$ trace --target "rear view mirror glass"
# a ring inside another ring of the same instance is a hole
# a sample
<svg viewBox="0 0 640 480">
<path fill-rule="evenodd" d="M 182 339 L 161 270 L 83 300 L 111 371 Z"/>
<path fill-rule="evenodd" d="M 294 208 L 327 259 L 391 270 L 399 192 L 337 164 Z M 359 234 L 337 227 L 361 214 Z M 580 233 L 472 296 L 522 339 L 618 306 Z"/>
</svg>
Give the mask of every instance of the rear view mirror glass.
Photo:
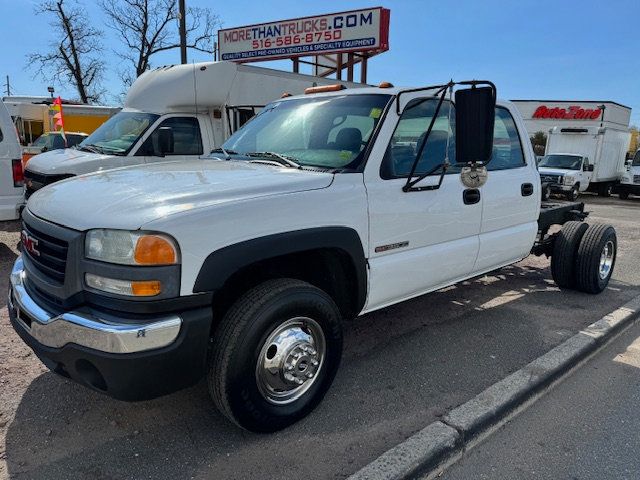
<svg viewBox="0 0 640 480">
<path fill-rule="evenodd" d="M 456 163 L 478 163 L 487 164 L 492 157 L 496 99 L 494 88 L 488 86 L 463 89 L 455 91 L 456 131 Z"/>
</svg>

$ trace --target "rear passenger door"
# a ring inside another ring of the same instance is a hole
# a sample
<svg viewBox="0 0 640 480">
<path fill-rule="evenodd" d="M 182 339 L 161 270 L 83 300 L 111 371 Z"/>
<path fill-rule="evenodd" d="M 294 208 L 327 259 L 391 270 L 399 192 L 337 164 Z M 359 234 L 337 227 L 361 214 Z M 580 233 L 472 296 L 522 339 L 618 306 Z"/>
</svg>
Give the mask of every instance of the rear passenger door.
<svg viewBox="0 0 640 480">
<path fill-rule="evenodd" d="M 203 135 L 206 135 L 206 130 L 201 123 L 201 119 L 194 116 L 173 116 L 164 119 L 149 133 L 135 155 L 145 157 L 145 163 L 154 162 L 196 159 L 203 155 L 204 151 L 204 143 Z M 162 157 L 159 153 L 159 130 L 163 127 L 170 127 L 173 134 L 173 146 L 172 151 L 165 153 Z"/>
<path fill-rule="evenodd" d="M 507 108 L 498 106 L 496 109 L 493 156 L 488 166 L 488 178 L 486 183 L 481 189 L 482 201 L 482 221 L 479 252 L 474 271 L 479 273 L 503 266 L 526 257 L 529 253 L 537 233 L 537 223 L 540 201 L 540 181 L 532 151 L 528 157 L 532 159 L 529 165 L 526 161 L 525 149 L 531 150 L 526 134 L 521 136 L 519 132 L 525 132 L 523 124 L 517 124 Z"/>
</svg>

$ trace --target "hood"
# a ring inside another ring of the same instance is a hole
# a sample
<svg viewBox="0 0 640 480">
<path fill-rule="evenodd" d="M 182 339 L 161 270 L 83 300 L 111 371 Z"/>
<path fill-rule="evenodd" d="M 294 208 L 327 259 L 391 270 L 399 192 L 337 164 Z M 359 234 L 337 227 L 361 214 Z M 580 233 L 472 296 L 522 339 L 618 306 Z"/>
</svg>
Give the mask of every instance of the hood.
<svg viewBox="0 0 640 480">
<path fill-rule="evenodd" d="M 579 173 L 579 170 L 561 169 L 553 167 L 539 167 L 539 172 L 540 174 L 549 175 L 565 175 L 574 173 Z"/>
<path fill-rule="evenodd" d="M 45 152 L 34 156 L 30 159 L 26 168 L 31 171 L 42 174 L 69 174 L 78 175 L 98 171 L 102 169 L 122 167 L 126 165 L 126 162 L 129 157 L 122 156 L 104 155 L 90 152 L 86 152 L 75 149 L 60 149 Z"/>
<path fill-rule="evenodd" d="M 332 183 L 334 174 L 249 163 L 242 161 L 226 161 L 213 159 L 160 163 L 101 172 L 61 181 L 39 190 L 30 197 L 26 207 L 35 215 L 49 221 L 78 230 L 98 228 L 138 229 L 150 221 L 196 209 L 254 198 L 325 188 Z"/>
</svg>

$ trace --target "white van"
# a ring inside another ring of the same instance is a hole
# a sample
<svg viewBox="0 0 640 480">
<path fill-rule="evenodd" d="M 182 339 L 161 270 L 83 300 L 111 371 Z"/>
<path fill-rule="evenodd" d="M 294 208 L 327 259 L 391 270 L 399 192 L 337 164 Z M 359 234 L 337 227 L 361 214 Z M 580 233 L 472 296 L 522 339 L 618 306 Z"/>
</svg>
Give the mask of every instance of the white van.
<svg viewBox="0 0 640 480">
<path fill-rule="evenodd" d="M 10 115 L 4 103 L 0 101 L 0 220 L 13 220 L 18 218 L 18 211 L 19 207 L 24 201 L 23 176 L 21 148 L 18 140 L 18 136 Z"/>
<path fill-rule="evenodd" d="M 132 165 L 170 160 L 190 160 L 206 155 L 219 146 L 236 130 L 252 117 L 264 105 L 286 94 L 301 94 L 307 87 L 334 84 L 336 80 L 226 62 L 208 62 L 188 65 L 175 65 L 157 68 L 142 75 L 134 82 L 127 95 L 123 109 L 103 124 L 76 148 L 46 152 L 31 158 L 25 171 L 26 197 L 44 186 L 71 176 Z M 345 82 L 337 82 L 353 87 L 364 85 Z"/>
</svg>

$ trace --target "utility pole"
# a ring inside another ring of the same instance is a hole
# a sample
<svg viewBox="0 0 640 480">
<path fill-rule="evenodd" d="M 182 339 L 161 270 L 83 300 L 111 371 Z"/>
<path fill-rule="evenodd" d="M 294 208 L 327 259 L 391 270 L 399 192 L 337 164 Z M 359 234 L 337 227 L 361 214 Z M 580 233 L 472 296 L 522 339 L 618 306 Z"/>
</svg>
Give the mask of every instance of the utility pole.
<svg viewBox="0 0 640 480">
<path fill-rule="evenodd" d="M 6 90 L 7 96 L 11 96 L 10 83 L 9 77 L 7 74 L 6 78 L 6 82 L 5 87 L 6 85 Z"/>
<path fill-rule="evenodd" d="M 187 64 L 187 53 L 186 24 L 186 11 L 185 0 L 179 0 L 179 26 L 180 46 L 181 60 L 181 64 Z"/>
</svg>

